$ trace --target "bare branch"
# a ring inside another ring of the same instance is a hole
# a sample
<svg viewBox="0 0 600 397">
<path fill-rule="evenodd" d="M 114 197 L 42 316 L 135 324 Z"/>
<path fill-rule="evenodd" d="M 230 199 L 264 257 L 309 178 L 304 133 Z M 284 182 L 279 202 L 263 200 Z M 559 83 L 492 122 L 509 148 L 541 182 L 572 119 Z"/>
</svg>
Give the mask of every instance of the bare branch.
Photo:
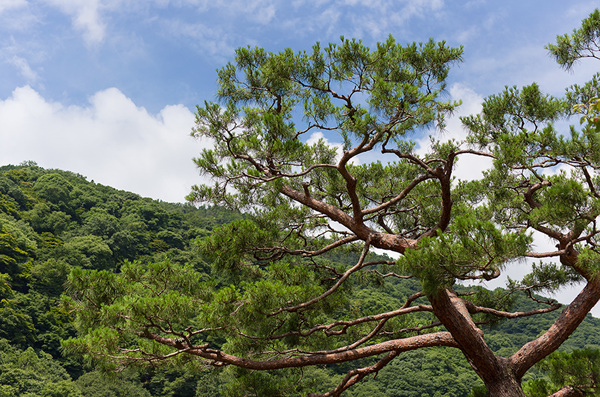
<svg viewBox="0 0 600 397">
<path fill-rule="evenodd" d="M 390 200 L 375 207 L 369 208 L 362 211 L 362 216 L 367 215 L 381 211 L 392 206 L 396 204 L 406 197 L 410 192 L 413 189 L 420 183 L 426 180 L 432 179 L 434 176 L 426 174 L 414 179 L 406 188 L 404 188 L 400 193 Z"/>
<path fill-rule="evenodd" d="M 466 304 L 468 308 L 470 313 L 482 313 L 491 314 L 499 317 L 506 318 L 517 318 L 531 316 L 551 312 L 556 310 L 562 307 L 562 305 L 558 303 L 553 303 L 550 307 L 528 311 L 529 312 L 507 312 L 494 309 L 486 307 L 477 306 L 467 301 Z"/>
</svg>

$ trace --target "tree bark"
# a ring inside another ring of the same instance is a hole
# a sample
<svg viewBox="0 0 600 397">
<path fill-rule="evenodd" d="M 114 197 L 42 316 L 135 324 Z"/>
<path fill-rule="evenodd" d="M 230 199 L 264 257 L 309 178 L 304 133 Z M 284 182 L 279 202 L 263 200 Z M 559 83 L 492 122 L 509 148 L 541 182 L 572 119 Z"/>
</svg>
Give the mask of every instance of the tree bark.
<svg viewBox="0 0 600 397">
<path fill-rule="evenodd" d="M 303 355 L 263 361 L 232 355 L 219 350 L 209 348 L 208 344 L 199 346 L 187 345 L 181 340 L 177 340 L 148 332 L 143 332 L 138 335 L 179 350 L 169 355 L 172 356 L 183 353 L 197 356 L 221 365 L 233 365 L 243 368 L 254 370 L 270 370 L 286 368 L 333 364 L 356 360 L 361 358 L 377 356 L 384 353 L 409 351 L 423 348 L 444 346 L 451 347 L 459 347 L 450 333 L 446 332 L 439 332 L 392 340 L 354 349 L 331 353 Z M 160 355 L 153 356 L 149 354 L 147 358 L 164 359 L 168 357 Z"/>
<path fill-rule="evenodd" d="M 568 385 L 564 386 L 559 390 L 548 397 L 585 397 L 586 393 L 578 389 L 577 389 L 571 385 Z"/>
<path fill-rule="evenodd" d="M 526 344 L 510 358 L 517 377 L 520 378 L 535 364 L 554 351 L 574 332 L 597 302 L 600 300 L 600 277 L 596 277 L 589 281 L 584 288 L 572 302 L 567 306 L 549 329 L 543 334 L 534 340 Z"/>
<path fill-rule="evenodd" d="M 520 383 L 513 370 L 511 360 L 496 356 L 484 340 L 482 332 L 473 321 L 463 300 L 457 296 L 455 292 L 450 290 L 442 290 L 434 297 L 430 297 L 430 301 L 437 317 L 452 335 L 470 364 L 484 382 L 490 397 L 526 397 Z"/>
<path fill-rule="evenodd" d="M 514 375 L 509 374 L 509 371 L 505 371 L 505 376 L 491 383 L 484 382 L 490 397 L 526 397 L 526 396 L 520 384 L 517 380 Z M 509 370 L 506 367 L 505 370 Z"/>
</svg>

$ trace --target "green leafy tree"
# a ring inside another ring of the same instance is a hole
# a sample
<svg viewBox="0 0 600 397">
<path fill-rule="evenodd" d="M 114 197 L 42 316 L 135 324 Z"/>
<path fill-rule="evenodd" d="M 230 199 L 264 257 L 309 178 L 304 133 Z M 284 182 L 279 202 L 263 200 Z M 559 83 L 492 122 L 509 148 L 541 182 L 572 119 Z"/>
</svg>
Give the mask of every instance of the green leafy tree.
<svg viewBox="0 0 600 397">
<path fill-rule="evenodd" d="M 546 47 L 560 65 L 568 69 L 572 68 L 577 61 L 583 58 L 593 58 L 600 59 L 599 49 L 600 47 L 600 10 L 596 9 L 590 16 L 582 21 L 582 26 L 574 30 L 571 35 L 566 34 L 557 37 L 557 44 L 548 44 Z"/>
<path fill-rule="evenodd" d="M 353 39 L 308 51 L 271 53 L 259 48 L 237 49 L 235 62 L 218 71 L 220 104 L 207 102 L 198 108 L 194 135 L 214 140 L 214 147 L 204 150 L 196 162 L 201 171 L 213 179 L 214 185 L 195 187 L 189 199 L 199 203 L 210 202 L 243 212 L 246 217 L 215 229 L 200 245 L 212 263 L 221 283 L 207 280 L 191 267 L 164 262 L 123 266 L 120 273 L 76 270 L 70 277 L 72 303 L 77 306 L 81 337 L 69 341 L 66 347 L 93 357 L 105 357 L 104 365 L 172 360 L 180 364 L 241 367 L 248 390 L 266 395 L 299 394 L 337 396 L 363 379 L 377 373 L 405 352 L 428 347 L 446 347 L 460 350 L 492 396 L 525 396 L 520 383 L 527 371 L 557 348 L 574 332 L 600 298 L 600 276 L 596 218 L 600 215 L 598 131 L 587 127 L 564 136 L 555 130 L 552 123 L 572 111 L 567 101 L 545 96 L 536 85 L 509 89 L 486 100 L 481 114 L 462 120 L 470 132 L 468 142 L 432 142 L 429 150 L 418 149 L 415 141 L 433 125 L 443 127 L 445 118 L 458 104 L 442 100 L 449 68 L 461 59 L 461 49 L 434 42 L 401 46 L 391 37 L 371 50 Z M 549 299 L 526 311 L 510 311 L 510 296 L 459 289 L 457 282 L 498 278 L 507 263 L 528 258 L 555 259 L 535 265 L 531 274 L 509 285 L 511 291 L 539 292 L 551 293 L 564 284 L 581 282 L 586 286 L 545 331 L 503 357 L 493 352 L 481 326 L 493 321 L 526 317 L 558 310 L 562 306 Z M 290 372 L 276 384 L 265 384 L 259 371 L 336 364 L 347 371 L 333 388 L 309 391 Z M 466 183 L 453 181 L 453 170 L 460 157 L 467 154 L 494 158 L 494 164 L 483 180 Z M 371 282 L 398 301 L 391 307 L 365 303 L 360 286 Z M 391 285 L 408 277 L 419 281 L 421 289 L 408 295 L 395 295 Z M 535 231 L 556 242 L 555 251 L 534 252 L 531 234 Z M 376 249 L 399 255 L 398 261 L 371 254 Z M 339 257 L 356 259 L 350 266 L 335 259 Z"/>
<path fill-rule="evenodd" d="M 114 266 L 114 260 L 112 257 L 112 252 L 107 244 L 100 237 L 93 235 L 86 235 L 74 237 L 61 246 L 57 248 L 58 254 L 65 258 L 73 266 L 78 266 L 86 268 L 94 268 L 105 269 Z"/>
<path fill-rule="evenodd" d="M 144 397 L 150 397 L 151 395 L 148 391 L 143 388 L 139 381 L 135 379 L 130 379 L 126 376 L 108 376 L 104 373 L 97 371 L 92 371 L 84 374 L 77 379 L 76 383 L 82 394 L 87 397 L 127 397 L 131 396 Z"/>
<path fill-rule="evenodd" d="M 553 396 L 559 397 L 568 396 L 597 396 L 600 377 L 600 350 L 581 349 L 570 352 L 555 352 L 540 362 L 538 366 L 545 376 L 530 381 L 525 384 L 525 388 L 529 397 L 542 397 L 554 392 Z"/>
<path fill-rule="evenodd" d="M 82 393 L 64 369 L 47 354 L 42 352 L 37 353 L 31 348 L 21 351 L 11 346 L 7 340 L 0 338 L 0 396 L 31 396 L 54 397 L 82 397 Z"/>
<path fill-rule="evenodd" d="M 41 197 L 59 208 L 64 209 L 69 200 L 70 193 L 72 189 L 72 185 L 61 175 L 57 173 L 53 173 L 49 174 L 45 174 L 38 178 L 33 186 L 34 191 Z"/>
</svg>

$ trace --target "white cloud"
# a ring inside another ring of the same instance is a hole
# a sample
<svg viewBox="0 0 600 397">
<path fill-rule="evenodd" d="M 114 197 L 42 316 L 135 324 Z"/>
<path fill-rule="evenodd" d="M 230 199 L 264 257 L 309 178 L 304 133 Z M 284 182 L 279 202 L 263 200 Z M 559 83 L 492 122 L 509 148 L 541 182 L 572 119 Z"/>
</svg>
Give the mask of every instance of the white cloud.
<svg viewBox="0 0 600 397">
<path fill-rule="evenodd" d="M 178 20 L 173 19 L 171 20 L 165 20 L 161 21 L 161 25 L 164 30 L 164 34 L 170 38 L 179 37 L 190 39 L 189 45 L 198 49 L 200 53 L 207 54 L 212 58 L 221 60 L 223 62 L 231 57 L 234 52 L 235 47 L 232 43 L 232 39 L 227 31 L 219 26 L 209 26 L 201 22 L 195 23 L 188 23 Z"/>
<path fill-rule="evenodd" d="M 38 76 L 36 72 L 31 68 L 27 60 L 21 57 L 15 55 L 7 61 L 16 67 L 24 79 L 31 83 L 38 80 Z"/>
<path fill-rule="evenodd" d="M 165 201 L 182 202 L 193 184 L 201 182 L 192 160 L 205 144 L 188 136 L 195 119 L 191 111 L 182 105 L 166 106 L 156 115 L 149 114 L 144 108 L 138 107 L 118 89 L 112 88 L 97 93 L 90 98 L 89 107 L 67 106 L 47 100 L 29 86 L 16 88 L 10 97 L 0 102 L 0 157 L 4 164 L 16 164 L 29 160 L 35 161 L 42 167 L 63 169 L 79 173 L 100 183 Z"/>
<path fill-rule="evenodd" d="M 18 34 L 24 32 L 28 32 L 30 28 L 40 22 L 39 16 L 36 13 L 34 7 L 25 0 L 0 0 L 0 29 L 3 33 L 0 37 L 0 42 L 12 39 L 13 34 Z M 5 34 L 10 31 L 10 35 Z"/>
<path fill-rule="evenodd" d="M 366 8 L 365 12 L 358 12 L 354 9 L 348 9 L 348 17 L 352 20 L 355 27 L 354 35 L 358 37 L 363 37 L 363 30 L 372 37 L 378 38 L 392 32 L 394 32 L 405 27 L 408 22 L 416 17 L 421 17 L 425 16 L 429 19 L 433 18 L 436 12 L 441 10 L 444 4 L 442 0 L 414 0 L 398 2 L 399 1 L 383 0 L 374 1 L 364 0 L 352 0 L 351 5 L 357 3 Z M 343 6 L 349 1 L 342 1 Z"/>
<path fill-rule="evenodd" d="M 25 0 L 0 0 L 0 14 L 5 11 L 7 10 L 19 8 L 23 7 L 27 5 L 27 1 Z"/>
<path fill-rule="evenodd" d="M 105 23 L 101 20 L 100 11 L 101 0 L 46 0 L 47 3 L 56 7 L 64 13 L 71 17 L 73 25 L 77 30 L 82 31 L 84 39 L 89 46 L 103 41 L 105 34 L 106 27 Z"/>
<path fill-rule="evenodd" d="M 483 97 L 467 86 L 459 83 L 456 83 L 450 87 L 449 92 L 452 101 L 457 101 L 461 99 L 462 103 L 455 113 L 446 120 L 446 128 L 442 131 L 432 131 L 431 133 L 435 139 L 442 142 L 446 142 L 450 140 L 461 142 L 465 140 L 467 136 L 467 132 L 463 126 L 460 117 L 477 114 L 482 110 Z M 491 166 L 491 159 L 484 156 L 470 155 L 463 155 L 458 159 L 456 168 L 452 174 L 457 178 L 463 180 L 475 180 L 481 178 L 483 172 Z M 423 155 L 430 151 L 431 145 L 429 136 L 418 141 L 418 154 Z"/>
<path fill-rule="evenodd" d="M 278 26 L 282 27 L 284 31 L 292 31 L 300 37 L 317 33 L 320 40 L 329 39 L 336 39 L 341 35 L 360 38 L 366 41 L 385 39 L 390 32 L 398 36 L 398 31 L 404 29 L 411 19 L 424 17 L 431 19 L 435 17 L 437 12 L 441 11 L 444 5 L 443 0 L 336 0 L 332 1 L 314 0 L 296 0 L 292 2 L 293 12 L 285 12 L 283 7 L 278 7 Z"/>
<path fill-rule="evenodd" d="M 200 13 L 214 14 L 216 12 L 226 14 L 230 16 L 242 16 L 244 19 L 266 25 L 272 22 L 278 9 L 283 7 L 284 3 L 273 0 L 181 0 L 175 1 L 155 0 L 158 6 L 187 7 L 194 7 Z"/>
</svg>

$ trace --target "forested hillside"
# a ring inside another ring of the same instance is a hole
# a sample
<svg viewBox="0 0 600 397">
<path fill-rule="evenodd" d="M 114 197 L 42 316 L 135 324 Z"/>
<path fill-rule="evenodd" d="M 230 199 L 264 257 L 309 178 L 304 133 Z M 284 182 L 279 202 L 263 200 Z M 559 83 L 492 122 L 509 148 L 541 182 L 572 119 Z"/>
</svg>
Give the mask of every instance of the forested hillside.
<svg viewBox="0 0 600 397">
<path fill-rule="evenodd" d="M 30 164 L 26 166 L 5 166 L 0 168 L 0 328 L 0 366 L 0 395 L 80 395 L 99 396 L 122 395 L 194 395 L 196 375 L 189 375 L 181 371 L 168 370 L 127 376 L 121 381 L 91 372 L 92 368 L 61 354 L 61 340 L 74 335 L 73 313 L 60 302 L 67 276 L 73 268 L 116 270 L 126 261 L 150 262 L 167 258 L 176 263 L 189 263 L 199 270 L 208 271 L 208 266 L 194 249 L 193 240 L 208 234 L 214 226 L 231 221 L 240 216 L 217 208 L 201 208 L 155 201 L 88 181 L 81 175 L 59 170 L 46 170 Z M 140 375 L 143 379 L 145 389 L 141 389 Z M 193 389 L 190 393 L 183 392 L 187 388 Z"/>
<path fill-rule="evenodd" d="M 119 272 L 122 265 L 139 266 L 168 261 L 175 264 L 188 264 L 216 284 L 227 282 L 227 275 L 211 273 L 210 263 L 198 248 L 198 243 L 215 228 L 241 218 L 240 214 L 216 207 L 208 208 L 156 201 L 88 181 L 84 176 L 62 170 L 45 170 L 31 163 L 0 167 L 0 396 L 185 396 L 294 395 L 309 392 L 317 385 L 334 387 L 348 370 L 343 366 L 261 373 L 232 368 L 224 370 L 199 367 L 193 365 L 129 368 L 119 374 L 104 374 L 92 359 L 64 353 L 61 342 L 75 335 L 74 314 L 65 293 L 66 279 L 75 268 Z M 347 396 L 466 396 L 473 387 L 483 385 L 457 349 L 408 351 L 381 371 L 375 379 L 361 384 L 347 392 Z M 413 280 L 393 280 L 374 277 L 355 283 L 352 306 L 363 315 L 392 310 L 421 287 Z M 526 341 L 535 337 L 557 317 L 556 313 L 487 325 L 489 343 L 499 354 L 511 354 Z M 600 321 L 589 316 L 575 334 L 563 345 L 563 349 L 600 348 Z M 514 308 L 531 309 L 531 301 L 521 296 L 506 296 L 503 291 L 487 292 L 480 289 L 479 294 L 489 294 L 489 299 L 514 299 Z M 343 263 L 351 258 L 341 257 L 328 257 L 331 263 Z M 527 375 L 526 380 L 542 375 L 534 371 Z"/>
</svg>

